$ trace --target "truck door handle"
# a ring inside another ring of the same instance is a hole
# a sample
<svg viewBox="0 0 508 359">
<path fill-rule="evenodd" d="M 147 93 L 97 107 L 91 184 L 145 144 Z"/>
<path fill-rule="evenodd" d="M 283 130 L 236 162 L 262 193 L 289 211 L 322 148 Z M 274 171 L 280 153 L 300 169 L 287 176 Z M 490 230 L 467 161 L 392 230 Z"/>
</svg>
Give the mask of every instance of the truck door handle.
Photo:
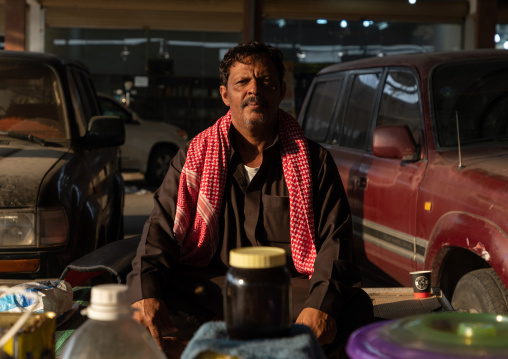
<svg viewBox="0 0 508 359">
<path fill-rule="evenodd" d="M 367 189 L 367 185 L 368 181 L 367 177 L 360 177 L 360 188 L 363 189 Z"/>
<path fill-rule="evenodd" d="M 367 177 L 363 177 L 363 176 L 361 177 L 355 177 L 355 179 L 353 181 L 354 189 L 357 190 L 357 189 L 366 190 L 368 181 Z"/>
</svg>

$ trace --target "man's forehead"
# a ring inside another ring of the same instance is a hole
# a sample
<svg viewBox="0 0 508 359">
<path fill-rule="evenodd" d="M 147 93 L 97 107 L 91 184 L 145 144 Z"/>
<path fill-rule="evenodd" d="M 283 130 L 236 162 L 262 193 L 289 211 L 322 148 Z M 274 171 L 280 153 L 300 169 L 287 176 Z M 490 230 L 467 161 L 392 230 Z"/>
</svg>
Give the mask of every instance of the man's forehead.
<svg viewBox="0 0 508 359">
<path fill-rule="evenodd" d="M 235 61 L 231 66 L 230 72 L 233 68 L 236 70 L 240 69 L 245 67 L 241 65 L 250 66 L 263 65 L 267 67 L 268 68 L 275 70 L 275 66 L 272 61 L 271 58 L 266 55 L 263 55 L 259 56 L 246 56 L 243 58 Z"/>
</svg>

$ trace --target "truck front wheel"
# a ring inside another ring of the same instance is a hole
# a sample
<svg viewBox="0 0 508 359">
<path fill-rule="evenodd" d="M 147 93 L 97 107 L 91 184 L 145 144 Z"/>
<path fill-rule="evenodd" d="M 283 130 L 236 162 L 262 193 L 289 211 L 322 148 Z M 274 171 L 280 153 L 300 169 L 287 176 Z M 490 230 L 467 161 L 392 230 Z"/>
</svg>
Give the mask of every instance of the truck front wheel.
<svg viewBox="0 0 508 359">
<path fill-rule="evenodd" d="M 463 311 L 473 313 L 490 313 L 503 314 L 508 313 L 508 291 L 493 268 L 485 268 L 470 272 L 463 276 L 459 281 L 454 291 L 451 303 L 454 309 L 458 311 Z"/>
</svg>

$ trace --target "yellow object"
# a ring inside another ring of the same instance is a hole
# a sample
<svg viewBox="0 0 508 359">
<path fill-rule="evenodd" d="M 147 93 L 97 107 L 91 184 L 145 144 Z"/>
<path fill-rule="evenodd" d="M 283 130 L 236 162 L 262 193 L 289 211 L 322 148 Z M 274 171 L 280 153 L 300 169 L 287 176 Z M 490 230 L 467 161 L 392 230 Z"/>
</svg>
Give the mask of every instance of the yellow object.
<svg viewBox="0 0 508 359">
<path fill-rule="evenodd" d="M 233 356 L 217 353 L 213 351 L 206 351 L 201 353 L 200 353 L 197 358 L 200 359 L 242 359 L 236 356 Z"/>
<path fill-rule="evenodd" d="M 487 336 L 494 337 L 497 335 L 495 326 L 491 323 L 479 323 L 461 322 L 459 324 L 457 332 L 459 336 L 466 337 L 476 337 L 483 336 L 481 337 Z"/>
<path fill-rule="evenodd" d="M 46 312 L 44 313 L 32 313 L 27 321 L 23 326 L 1 349 L 6 353 L 14 358 L 27 358 L 38 359 L 55 358 L 55 338 L 56 314 L 52 312 Z M 23 313 L 0 313 L 0 327 L 2 331 L 6 330 L 15 323 Z"/>
<path fill-rule="evenodd" d="M 432 203 L 430 202 L 425 202 L 424 207 L 426 211 L 430 211 L 432 208 Z"/>
<path fill-rule="evenodd" d="M 272 247 L 266 247 L 260 246 L 258 247 L 247 247 L 234 249 L 230 251 L 230 255 L 229 264 L 234 267 L 241 268 L 270 268 L 282 266 L 286 265 L 286 253 L 282 248 Z"/>
</svg>

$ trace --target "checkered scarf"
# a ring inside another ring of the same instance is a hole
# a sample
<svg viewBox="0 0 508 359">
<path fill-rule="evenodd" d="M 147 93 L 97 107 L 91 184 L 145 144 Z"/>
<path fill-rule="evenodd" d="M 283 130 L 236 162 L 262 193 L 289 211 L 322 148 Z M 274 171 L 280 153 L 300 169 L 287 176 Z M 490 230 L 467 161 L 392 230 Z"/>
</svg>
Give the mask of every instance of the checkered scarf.
<svg viewBox="0 0 508 359">
<path fill-rule="evenodd" d="M 174 225 L 174 234 L 181 248 L 183 263 L 206 266 L 216 252 L 219 236 L 218 225 L 230 154 L 230 145 L 227 137 L 231 122 L 231 113 L 230 111 L 211 127 L 197 135 L 192 141 L 189 147 L 185 164 L 182 170 L 179 186 L 176 215 Z M 295 119 L 284 111 L 279 110 L 279 133 L 283 171 L 289 191 L 290 207 L 290 232 L 292 257 L 296 270 L 303 274 L 312 275 L 316 256 L 311 174 L 309 149 L 302 130 Z"/>
</svg>

